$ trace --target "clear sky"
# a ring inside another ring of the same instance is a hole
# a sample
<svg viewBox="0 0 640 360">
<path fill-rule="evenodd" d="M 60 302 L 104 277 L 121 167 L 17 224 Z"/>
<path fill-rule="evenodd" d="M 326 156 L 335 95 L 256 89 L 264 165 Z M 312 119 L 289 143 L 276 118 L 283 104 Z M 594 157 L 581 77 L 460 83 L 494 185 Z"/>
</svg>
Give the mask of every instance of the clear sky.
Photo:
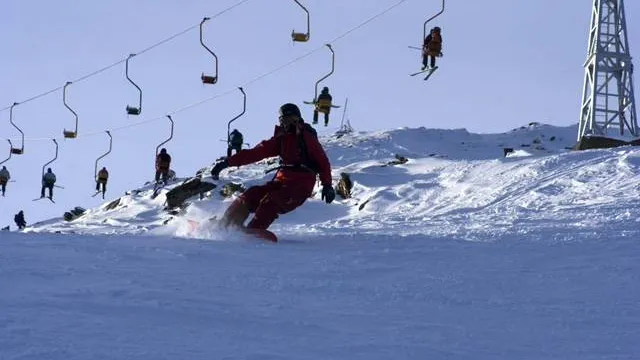
<svg viewBox="0 0 640 360">
<path fill-rule="evenodd" d="M 25 100 L 101 69 L 193 26 L 191 30 L 130 60 L 130 75 L 143 89 L 142 115 L 127 117 L 124 106 L 137 104 L 137 92 L 124 76 L 124 63 L 67 87 L 67 101 L 80 117 L 78 139 L 62 140 L 62 130 L 73 128 L 73 117 L 63 105 L 61 90 L 14 107 L 14 121 L 26 132 L 25 153 L 6 162 L 14 181 L 8 185 L 7 197 L 0 199 L 0 226 L 13 225 L 13 214 L 23 208 L 28 223 L 60 215 L 74 206 L 94 207 L 103 201 L 89 196 L 94 193 L 94 161 L 109 147 L 105 130 L 113 130 L 113 152 L 101 162 L 111 173 L 107 195 L 110 200 L 153 179 L 155 147 L 169 135 L 170 125 L 163 115 L 215 96 L 222 96 L 172 115 L 175 121 L 174 137 L 166 146 L 173 159 L 172 167 L 180 177 L 189 176 L 224 153 L 227 122 L 242 110 L 242 96 L 236 87 L 246 85 L 247 113 L 234 123 L 252 146 L 272 134 L 280 104 L 293 101 L 302 107 L 307 120 L 311 121 L 311 107 L 301 102 L 312 100 L 316 81 L 331 69 L 330 50 L 322 46 L 395 4 L 398 0 L 301 0 L 311 13 L 311 40 L 307 43 L 291 43 L 291 30 L 305 31 L 306 14 L 291 0 L 250 0 L 205 23 L 205 42 L 219 55 L 219 84 L 201 85 L 200 74 L 213 72 L 213 59 L 199 44 L 198 24 L 204 16 L 212 16 L 241 1 L 233 0 L 177 2 L 165 0 L 57 1 L 28 0 L 7 2 L 0 13 L 0 83 L 0 108 Z M 440 10 L 441 1 L 406 0 L 389 12 L 332 43 L 336 58 L 335 73 L 321 84 L 329 87 L 337 105 L 349 97 L 349 117 L 355 130 L 376 130 L 400 127 L 465 128 L 473 132 L 503 132 L 532 121 L 564 126 L 576 123 L 578 119 L 592 1 L 514 0 L 447 1 L 445 13 L 429 24 L 443 28 L 443 53 L 438 70 L 428 82 L 408 75 L 421 67 L 420 53 L 407 45 L 421 46 L 423 21 Z M 30 200 L 39 197 L 41 167 L 54 156 L 53 137 L 60 143 L 59 158 L 51 165 L 63 189 L 55 188 L 56 203 Z M 640 33 L 640 2 L 627 1 L 626 8 L 632 55 Z M 9 123 L 9 111 L 0 112 L 0 154 L 8 154 L 7 137 L 19 146 L 18 132 Z M 339 127 L 341 111 L 337 109 L 328 128 L 320 127 L 320 133 L 332 133 Z M 315 49 L 313 53 L 275 72 L 270 72 Z"/>
</svg>

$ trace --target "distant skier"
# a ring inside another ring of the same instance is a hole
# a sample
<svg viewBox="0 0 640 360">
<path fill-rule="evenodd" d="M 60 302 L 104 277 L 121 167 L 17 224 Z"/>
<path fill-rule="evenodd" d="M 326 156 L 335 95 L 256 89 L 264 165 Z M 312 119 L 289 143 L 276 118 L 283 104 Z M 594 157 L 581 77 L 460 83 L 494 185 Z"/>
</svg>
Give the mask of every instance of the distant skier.
<svg viewBox="0 0 640 360">
<path fill-rule="evenodd" d="M 431 69 L 435 68 L 436 64 L 436 57 L 442 57 L 442 41 L 441 30 L 438 26 L 431 29 L 430 33 L 424 40 L 423 46 L 422 63 L 423 65 L 422 70 L 428 69 L 429 65 Z"/>
<path fill-rule="evenodd" d="M 109 174 L 105 166 L 98 172 L 96 182 L 96 191 L 97 193 L 102 192 L 102 198 L 104 199 L 106 191 L 106 188 L 108 180 Z"/>
<path fill-rule="evenodd" d="M 229 135 L 228 143 L 227 156 L 228 157 L 230 157 L 232 153 L 232 150 L 235 150 L 236 154 L 242 149 L 242 144 L 243 146 L 244 141 L 242 133 L 240 132 L 236 129 L 234 129 Z"/>
<path fill-rule="evenodd" d="M 20 230 L 25 228 L 26 226 L 26 222 L 24 216 L 24 214 L 22 210 L 20 210 L 14 217 L 14 221 Z"/>
<path fill-rule="evenodd" d="M 43 175 L 42 179 L 41 198 L 45 198 L 45 189 L 49 189 L 49 199 L 52 200 L 53 190 L 56 181 L 56 177 L 51 168 L 48 168 L 46 173 Z"/>
<path fill-rule="evenodd" d="M 324 115 L 324 126 L 327 126 L 329 121 L 329 116 L 332 105 L 332 97 L 329 93 L 329 87 L 324 87 L 321 92 L 316 102 L 314 111 L 313 116 L 313 124 L 318 124 L 318 112 L 322 112 Z"/>
<path fill-rule="evenodd" d="M 6 168 L 6 166 L 3 166 L 0 170 L 0 187 L 2 194 L 2 196 L 5 196 L 6 188 L 6 186 L 11 177 L 9 172 Z"/>
<path fill-rule="evenodd" d="M 279 124 L 275 128 L 273 137 L 263 141 L 252 149 L 245 150 L 228 158 L 218 161 L 211 172 L 212 178 L 217 180 L 221 171 L 230 166 L 240 166 L 256 162 L 269 157 L 280 156 L 280 164 L 273 179 L 265 184 L 251 187 L 233 202 L 226 211 L 222 220 L 222 226 L 242 226 L 250 213 L 255 213 L 252 219 L 247 225 L 247 229 L 266 229 L 277 219 L 279 214 L 285 214 L 302 205 L 311 195 L 315 185 L 317 175 L 319 175 L 322 185 L 322 199 L 330 204 L 336 196 L 331 183 L 331 167 L 325 152 L 318 140 L 315 130 L 303 120 L 299 108 L 295 104 L 287 103 L 280 107 Z"/>
<path fill-rule="evenodd" d="M 162 182 L 166 183 L 169 178 L 169 173 L 171 162 L 171 156 L 167 152 L 166 148 L 162 148 L 160 152 L 156 157 L 156 166 L 155 181 L 158 182 L 162 177 Z"/>
</svg>

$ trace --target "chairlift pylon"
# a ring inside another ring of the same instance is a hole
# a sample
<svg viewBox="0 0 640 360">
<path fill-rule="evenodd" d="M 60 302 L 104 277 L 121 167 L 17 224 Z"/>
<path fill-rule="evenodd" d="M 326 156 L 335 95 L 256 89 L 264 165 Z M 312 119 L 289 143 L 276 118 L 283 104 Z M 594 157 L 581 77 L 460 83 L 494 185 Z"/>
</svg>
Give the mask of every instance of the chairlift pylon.
<svg viewBox="0 0 640 360">
<path fill-rule="evenodd" d="M 13 121 L 13 108 L 20 103 L 14 102 L 10 108 L 10 122 L 14 128 L 15 127 L 21 134 L 21 147 L 19 148 L 11 147 L 11 153 L 13 154 L 20 155 L 24 153 L 24 133 Z"/>
<path fill-rule="evenodd" d="M 353 129 L 350 123 L 350 119 L 346 116 L 347 112 L 348 98 L 346 98 L 345 103 L 343 108 L 342 117 L 341 121 L 340 128 L 336 134 L 339 136 L 341 136 L 345 134 L 353 132 Z"/>
<path fill-rule="evenodd" d="M 75 130 L 73 131 L 64 129 L 63 134 L 64 138 L 75 138 L 77 137 L 78 125 L 78 116 L 76 112 L 72 109 L 70 107 L 67 103 L 66 100 L 66 90 L 69 85 L 73 83 L 69 81 L 64 85 L 63 90 L 63 103 L 66 108 L 72 113 L 75 119 Z"/>
<path fill-rule="evenodd" d="M 204 43 L 203 36 L 203 25 L 206 21 L 211 19 L 208 17 L 204 17 L 200 24 L 200 42 L 203 47 L 214 57 L 215 61 L 215 71 L 214 75 L 206 75 L 203 71 L 201 78 L 203 84 L 216 84 L 218 80 L 218 58 L 216 54 Z"/>
<path fill-rule="evenodd" d="M 125 64 L 125 74 L 127 79 L 131 84 L 135 86 L 139 93 L 139 102 L 138 107 L 134 107 L 129 105 L 126 106 L 126 111 L 128 115 L 140 115 L 142 107 L 142 91 L 140 87 L 129 77 L 129 60 L 133 57 L 137 55 L 135 54 L 130 54 L 127 58 Z"/>
<path fill-rule="evenodd" d="M 310 38 L 310 14 L 308 10 L 297 0 L 293 1 L 298 4 L 306 13 L 307 19 L 307 29 L 306 33 L 296 33 L 294 29 L 291 34 L 293 42 L 307 42 Z"/>
<path fill-rule="evenodd" d="M 237 88 L 240 90 L 243 95 L 243 109 L 241 113 L 236 116 L 228 122 L 227 137 L 227 145 L 229 148 L 230 144 L 230 129 L 231 123 L 232 123 L 246 113 L 246 94 L 242 87 Z"/>
</svg>

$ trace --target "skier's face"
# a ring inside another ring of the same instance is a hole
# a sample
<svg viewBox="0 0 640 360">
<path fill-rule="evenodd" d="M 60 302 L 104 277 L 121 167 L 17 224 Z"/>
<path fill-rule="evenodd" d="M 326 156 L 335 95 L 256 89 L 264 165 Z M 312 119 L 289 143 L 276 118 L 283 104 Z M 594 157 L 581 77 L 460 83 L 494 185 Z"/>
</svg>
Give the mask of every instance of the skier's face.
<svg viewBox="0 0 640 360">
<path fill-rule="evenodd" d="M 299 117 L 296 115 L 287 115 L 283 116 L 280 116 L 279 120 L 282 127 L 288 130 L 292 126 L 296 125 L 299 121 Z"/>
</svg>

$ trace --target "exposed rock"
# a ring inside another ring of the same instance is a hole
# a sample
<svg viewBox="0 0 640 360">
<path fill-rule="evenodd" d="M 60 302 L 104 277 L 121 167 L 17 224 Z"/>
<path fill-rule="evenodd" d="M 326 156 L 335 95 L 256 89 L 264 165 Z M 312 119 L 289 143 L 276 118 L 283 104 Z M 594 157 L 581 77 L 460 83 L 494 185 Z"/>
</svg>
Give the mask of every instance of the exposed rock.
<svg viewBox="0 0 640 360">
<path fill-rule="evenodd" d="M 114 200 L 111 202 L 106 206 L 105 206 L 104 210 L 112 210 L 119 206 L 120 204 L 121 198 L 117 198 L 119 199 Z"/>
<path fill-rule="evenodd" d="M 231 197 L 234 193 L 239 192 L 243 192 L 246 190 L 241 184 L 231 183 L 226 183 L 220 191 L 221 196 L 225 197 L 226 198 Z"/>
<path fill-rule="evenodd" d="M 341 178 L 338 183 L 336 187 L 336 193 L 342 197 L 343 199 L 347 199 L 351 198 L 351 192 L 353 185 L 349 174 L 343 172 L 343 173 L 340 174 Z"/>
<path fill-rule="evenodd" d="M 507 157 L 507 155 L 514 152 L 514 149 L 512 148 L 503 148 L 504 157 Z"/>
<path fill-rule="evenodd" d="M 400 154 L 395 154 L 395 159 L 397 160 L 393 160 L 381 166 L 397 165 L 404 164 L 408 162 L 408 159 L 405 157 L 398 155 Z"/>
<path fill-rule="evenodd" d="M 360 205 L 358 209 L 359 211 L 363 210 L 365 206 L 371 199 L 372 198 L 370 198 L 366 200 L 361 204 Z"/>
<path fill-rule="evenodd" d="M 190 178 L 183 182 L 181 185 L 177 186 L 166 193 L 167 208 L 172 208 L 179 207 L 189 198 L 196 195 L 202 195 L 206 192 L 213 190 L 217 185 L 208 182 L 204 182 L 197 178 Z"/>
<path fill-rule="evenodd" d="M 81 207 L 75 207 L 75 208 L 69 211 L 64 213 L 64 217 L 63 215 L 65 221 L 72 221 L 82 216 L 86 211 L 87 210 Z"/>
<path fill-rule="evenodd" d="M 206 171 L 210 169 L 210 167 L 204 167 L 202 168 L 201 168 L 196 172 L 195 177 L 201 178 L 207 176 Z"/>
</svg>

